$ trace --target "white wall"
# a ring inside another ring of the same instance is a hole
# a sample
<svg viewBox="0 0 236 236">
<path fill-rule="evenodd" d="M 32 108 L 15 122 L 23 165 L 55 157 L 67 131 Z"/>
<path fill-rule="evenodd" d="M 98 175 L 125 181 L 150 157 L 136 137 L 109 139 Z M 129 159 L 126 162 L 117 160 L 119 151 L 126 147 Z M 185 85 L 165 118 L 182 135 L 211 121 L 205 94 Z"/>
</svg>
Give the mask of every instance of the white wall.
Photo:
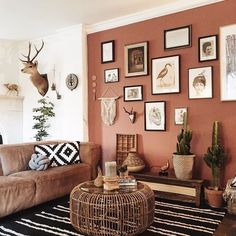
<svg viewBox="0 0 236 236">
<path fill-rule="evenodd" d="M 5 83 L 17 83 L 18 79 L 18 57 L 17 59 L 18 53 L 17 41 L 7 40 L 0 40 L 0 95 L 5 95 L 7 91 L 7 89 L 2 85 Z"/>
<path fill-rule="evenodd" d="M 7 40 L 0 40 L 0 133 L 3 137 L 3 143 L 15 143 L 22 142 L 23 132 L 22 127 L 23 129 L 23 113 L 22 111 L 23 97 L 16 97 L 16 92 L 8 92 L 8 89 L 3 85 L 6 83 L 18 83 L 18 71 L 19 73 L 18 64 L 18 45 L 17 41 Z"/>
<path fill-rule="evenodd" d="M 30 41 L 39 48 L 41 45 L 41 40 L 45 41 L 45 46 L 38 56 L 38 71 L 42 74 L 47 72 L 50 87 L 48 93 L 46 94 L 55 105 L 55 116 L 50 119 L 51 126 L 49 130 L 50 136 L 46 139 L 61 139 L 87 141 L 88 137 L 88 133 L 87 124 L 88 120 L 87 115 L 87 107 L 88 103 L 87 94 L 87 53 L 86 49 L 87 45 L 86 34 L 82 25 L 78 25 L 78 26 L 65 29 L 60 31 L 56 34 L 40 39 Z M 24 97 L 23 110 L 23 141 L 34 141 L 34 136 L 36 131 L 31 129 L 34 123 L 32 109 L 38 106 L 37 100 L 42 97 L 29 79 L 29 75 L 23 73 L 19 71 L 23 67 L 22 63 L 19 63 L 18 73 L 19 79 L 19 83 L 21 87 L 21 93 Z M 79 78 L 79 84 L 77 88 L 72 91 L 67 88 L 65 82 L 66 76 L 70 73 L 75 73 Z M 21 42 L 19 45 L 19 51 L 27 56 L 28 48 L 28 42 Z M 56 97 L 56 93 L 50 89 L 53 82 L 55 82 L 58 90 L 62 97 L 59 101 Z M 55 65 L 55 79 L 53 71 Z"/>
</svg>

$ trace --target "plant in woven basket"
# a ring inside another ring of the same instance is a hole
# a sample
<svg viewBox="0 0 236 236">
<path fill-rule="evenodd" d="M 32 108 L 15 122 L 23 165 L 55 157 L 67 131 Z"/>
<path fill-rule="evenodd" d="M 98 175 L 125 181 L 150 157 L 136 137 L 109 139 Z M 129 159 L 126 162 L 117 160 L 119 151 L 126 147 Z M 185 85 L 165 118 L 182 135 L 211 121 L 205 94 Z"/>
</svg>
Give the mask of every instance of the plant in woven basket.
<svg viewBox="0 0 236 236">
<path fill-rule="evenodd" d="M 203 158 L 208 167 L 211 168 L 212 176 L 212 181 L 211 185 L 213 189 L 218 190 L 220 187 L 220 183 L 221 171 L 225 165 L 225 164 L 227 160 L 227 155 L 224 150 L 224 148 L 221 144 L 220 129 L 220 125 L 218 121 L 214 121 L 213 125 L 212 134 L 212 146 L 207 148 L 207 153 L 204 154 Z"/>
<path fill-rule="evenodd" d="M 191 155 L 192 153 L 190 152 L 191 146 L 192 134 L 192 130 L 189 129 L 187 122 L 187 115 L 186 111 L 183 115 L 183 126 L 180 132 L 177 137 L 177 141 L 178 141 L 176 146 L 176 150 L 175 154 L 182 155 Z"/>
<path fill-rule="evenodd" d="M 33 126 L 32 128 L 37 130 L 37 132 L 35 136 L 33 137 L 37 140 L 35 141 L 40 141 L 44 138 L 42 137 L 46 137 L 49 135 L 47 131 L 47 129 L 51 126 L 48 123 L 49 118 L 56 116 L 53 110 L 54 108 L 54 104 L 48 100 L 48 96 L 47 98 L 43 98 L 38 100 L 38 102 L 40 105 L 40 107 L 34 108 L 33 107 L 33 112 L 37 114 L 35 115 L 33 115 L 33 120 L 37 121 L 36 122 Z"/>
</svg>

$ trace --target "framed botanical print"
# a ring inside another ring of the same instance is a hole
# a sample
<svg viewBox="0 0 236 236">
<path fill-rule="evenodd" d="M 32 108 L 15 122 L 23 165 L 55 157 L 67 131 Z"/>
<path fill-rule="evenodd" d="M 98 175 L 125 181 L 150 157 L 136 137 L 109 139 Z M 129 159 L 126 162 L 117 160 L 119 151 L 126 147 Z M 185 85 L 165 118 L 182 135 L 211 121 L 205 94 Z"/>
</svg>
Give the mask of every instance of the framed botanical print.
<svg viewBox="0 0 236 236">
<path fill-rule="evenodd" d="M 173 122 L 177 125 L 183 125 L 184 121 L 184 113 L 187 113 L 187 107 L 182 107 L 178 108 L 175 108 L 174 111 L 174 121 L 176 122 Z"/>
<path fill-rule="evenodd" d="M 191 47 L 191 25 L 186 25 L 188 26 L 183 26 L 171 29 L 165 30 L 164 31 L 164 50 L 176 49 L 181 48 L 187 47 Z"/>
<path fill-rule="evenodd" d="M 124 101 L 142 101 L 143 99 L 143 86 L 141 85 L 137 85 L 133 86 L 125 86 L 124 89 Z"/>
<path fill-rule="evenodd" d="M 125 65 L 125 77 L 141 76 L 149 74 L 148 73 L 148 42 L 141 42 L 143 43 L 139 43 L 128 45 L 126 45 L 124 49 L 124 53 L 125 59 L 124 57 Z"/>
<path fill-rule="evenodd" d="M 220 85 L 221 97 L 221 101 L 235 101 L 236 99 L 236 24 L 232 24 L 234 25 L 229 25 L 221 27 L 220 28 Z"/>
<path fill-rule="evenodd" d="M 118 82 L 119 80 L 119 69 L 117 68 L 113 68 L 115 69 L 110 69 L 104 70 L 104 77 L 105 83 L 111 83 Z"/>
<path fill-rule="evenodd" d="M 198 44 L 199 58 L 199 62 L 208 61 L 217 60 L 218 58 L 218 36 L 216 35 L 209 35 L 211 36 L 199 37 L 198 40 Z"/>
<path fill-rule="evenodd" d="M 195 99 L 208 98 L 212 98 L 212 77 L 213 71 L 212 66 L 207 66 L 209 67 L 203 67 L 193 68 L 189 69 L 188 73 L 189 75 L 189 99 Z"/>
<path fill-rule="evenodd" d="M 102 42 L 101 45 L 101 63 L 105 63 L 114 62 L 115 60 L 115 49 L 114 51 L 115 41 L 113 40 L 109 40 L 111 41 Z"/>
<path fill-rule="evenodd" d="M 144 109 L 145 117 L 144 115 L 145 130 L 148 131 L 165 131 L 166 123 L 165 105 L 166 105 L 165 101 L 151 101 L 149 102 L 145 102 L 144 105 Z"/>
<path fill-rule="evenodd" d="M 179 55 L 175 55 L 173 56 L 163 57 L 153 58 L 152 61 L 152 93 L 153 95 L 157 94 L 178 93 L 180 92 L 180 57 Z"/>
</svg>

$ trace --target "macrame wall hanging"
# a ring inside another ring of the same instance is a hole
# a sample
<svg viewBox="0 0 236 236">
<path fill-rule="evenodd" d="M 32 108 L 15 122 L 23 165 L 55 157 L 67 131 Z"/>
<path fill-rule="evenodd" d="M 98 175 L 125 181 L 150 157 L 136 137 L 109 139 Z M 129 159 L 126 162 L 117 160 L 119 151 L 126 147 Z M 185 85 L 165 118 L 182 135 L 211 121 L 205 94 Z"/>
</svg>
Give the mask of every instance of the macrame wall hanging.
<svg viewBox="0 0 236 236">
<path fill-rule="evenodd" d="M 121 97 L 117 95 L 113 89 L 109 87 L 101 96 L 98 100 L 101 100 L 101 115 L 103 123 L 109 126 L 113 125 L 116 117 L 116 100 L 120 98 Z M 105 95 L 110 91 L 113 93 L 112 97 L 105 97 Z"/>
</svg>

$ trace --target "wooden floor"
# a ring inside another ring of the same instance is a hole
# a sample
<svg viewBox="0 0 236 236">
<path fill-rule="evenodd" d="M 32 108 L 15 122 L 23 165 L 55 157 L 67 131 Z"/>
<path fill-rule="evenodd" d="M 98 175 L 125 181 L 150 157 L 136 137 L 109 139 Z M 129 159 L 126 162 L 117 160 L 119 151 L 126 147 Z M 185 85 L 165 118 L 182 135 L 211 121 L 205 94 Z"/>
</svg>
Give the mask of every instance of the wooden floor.
<svg viewBox="0 0 236 236">
<path fill-rule="evenodd" d="M 236 236 L 236 215 L 234 215 L 226 214 L 226 215 L 223 220 L 219 227 L 217 229 L 215 233 L 214 232 L 214 236 Z"/>
</svg>

